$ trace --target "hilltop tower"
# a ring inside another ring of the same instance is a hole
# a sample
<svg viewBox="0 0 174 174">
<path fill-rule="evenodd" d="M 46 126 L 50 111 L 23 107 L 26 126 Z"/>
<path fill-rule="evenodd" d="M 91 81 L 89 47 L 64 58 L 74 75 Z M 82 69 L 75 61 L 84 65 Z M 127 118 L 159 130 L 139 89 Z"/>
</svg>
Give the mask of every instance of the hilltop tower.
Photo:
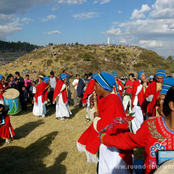
<svg viewBox="0 0 174 174">
<path fill-rule="evenodd" d="M 107 41 L 108 45 L 110 45 L 110 38 L 108 36 Z"/>
</svg>

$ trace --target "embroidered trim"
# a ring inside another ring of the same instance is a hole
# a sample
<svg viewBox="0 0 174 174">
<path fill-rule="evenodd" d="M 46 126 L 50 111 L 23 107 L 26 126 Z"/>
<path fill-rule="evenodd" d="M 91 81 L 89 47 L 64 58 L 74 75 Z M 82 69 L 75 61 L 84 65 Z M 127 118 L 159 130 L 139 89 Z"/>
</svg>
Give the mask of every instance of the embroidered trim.
<svg viewBox="0 0 174 174">
<path fill-rule="evenodd" d="M 158 139 L 158 141 L 162 141 L 169 138 L 165 137 L 163 137 L 157 130 L 155 124 L 155 120 L 154 120 L 151 122 L 147 121 L 147 123 L 149 126 L 148 127 L 153 138 Z"/>
</svg>

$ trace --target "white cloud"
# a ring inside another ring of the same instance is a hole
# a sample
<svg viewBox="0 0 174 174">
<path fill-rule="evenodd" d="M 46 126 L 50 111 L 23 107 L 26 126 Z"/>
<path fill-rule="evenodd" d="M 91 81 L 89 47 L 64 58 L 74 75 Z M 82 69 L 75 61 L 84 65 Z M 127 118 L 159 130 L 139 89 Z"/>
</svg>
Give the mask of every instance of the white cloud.
<svg viewBox="0 0 174 174">
<path fill-rule="evenodd" d="M 126 39 L 120 39 L 120 41 L 119 42 L 123 44 L 127 44 L 127 43 Z"/>
<path fill-rule="evenodd" d="M 120 23 L 118 21 L 114 21 L 113 24 L 114 25 L 118 25 Z"/>
<path fill-rule="evenodd" d="M 54 15 L 49 15 L 45 18 L 42 18 L 41 20 L 42 22 L 46 22 L 50 20 L 55 19 L 57 17 Z"/>
<path fill-rule="evenodd" d="M 164 46 L 164 42 L 163 41 L 151 40 L 140 40 L 139 43 L 139 45 L 146 48 L 159 47 L 163 47 Z"/>
<path fill-rule="evenodd" d="M 111 1 L 109 0 L 102 0 L 100 4 L 110 3 L 109 2 Z"/>
<path fill-rule="evenodd" d="M 120 11 L 119 9 L 118 13 L 122 13 L 121 9 Z"/>
<path fill-rule="evenodd" d="M 99 3 L 98 2 L 98 1 L 94 1 L 93 4 Z"/>
<path fill-rule="evenodd" d="M 106 35 L 108 35 L 112 38 L 116 36 L 116 38 L 120 43 L 124 43 L 133 45 L 137 45 L 148 49 L 152 49 L 162 56 L 174 55 L 173 47 L 174 45 L 174 41 L 170 41 L 170 40 L 174 40 L 174 19 L 155 19 L 157 20 L 150 19 L 147 19 L 143 20 L 139 20 L 128 22 L 122 23 L 118 23 L 116 27 L 112 26 L 111 29 L 106 30 L 108 31 L 102 32 Z"/>
<path fill-rule="evenodd" d="M 174 1 L 172 0 L 156 0 L 155 4 L 152 6 L 153 10 L 150 15 L 152 17 L 160 19 L 165 19 L 174 18 Z"/>
<path fill-rule="evenodd" d="M 49 34 L 47 35 L 56 34 L 61 34 L 61 32 L 57 30 L 53 30 L 55 31 L 46 32 L 43 34 Z"/>
<path fill-rule="evenodd" d="M 96 12 L 89 12 L 87 13 L 82 13 L 73 15 L 74 18 L 83 20 L 93 18 L 99 17 L 100 13 Z"/>
<path fill-rule="evenodd" d="M 118 28 L 116 29 L 112 27 L 112 28 L 106 31 L 107 32 L 101 32 L 104 34 L 108 35 L 112 35 L 116 36 L 121 35 L 121 30 Z"/>
<path fill-rule="evenodd" d="M 25 17 L 21 19 L 22 22 L 28 24 L 28 23 L 32 21 L 30 20 L 32 19 L 28 18 Z"/>
<path fill-rule="evenodd" d="M 58 3 L 61 4 L 70 4 L 68 5 L 73 4 L 83 4 L 83 3 L 87 1 L 85 0 L 58 0 Z"/>
<path fill-rule="evenodd" d="M 59 7 L 57 6 L 53 6 L 52 9 L 52 11 L 57 11 Z"/>
<path fill-rule="evenodd" d="M 20 23 L 19 24 L 20 20 L 17 16 L 16 18 L 16 15 L 6 15 L 0 14 L 0 40 L 5 40 L 6 36 L 11 34 L 15 34 L 14 33 L 19 31 L 22 30 L 22 27 Z"/>
<path fill-rule="evenodd" d="M 142 7 L 139 11 L 138 9 L 134 9 L 134 11 L 133 11 L 131 19 L 135 19 L 144 18 L 146 17 L 144 13 L 146 13 L 150 11 L 152 9 L 146 4 L 142 5 Z"/>
<path fill-rule="evenodd" d="M 37 6 L 39 6 L 53 3 L 56 0 L 0 0 L 0 13 L 3 14 L 14 14 L 19 13 L 24 14 L 27 10 Z"/>
</svg>

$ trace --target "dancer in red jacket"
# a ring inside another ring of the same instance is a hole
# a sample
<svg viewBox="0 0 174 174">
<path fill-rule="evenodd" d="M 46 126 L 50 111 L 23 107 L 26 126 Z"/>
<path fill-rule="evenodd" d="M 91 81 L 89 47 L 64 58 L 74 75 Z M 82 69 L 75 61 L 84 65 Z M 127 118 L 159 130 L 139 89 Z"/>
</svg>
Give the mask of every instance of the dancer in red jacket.
<svg viewBox="0 0 174 174">
<path fill-rule="evenodd" d="M 85 152 L 87 157 L 87 161 L 97 163 L 98 159 L 96 155 L 99 149 L 99 163 L 98 174 L 103 174 L 110 173 L 115 174 L 120 173 L 125 174 L 129 173 L 129 169 L 119 169 L 119 166 L 122 165 L 126 166 L 132 164 L 132 158 L 131 153 L 126 151 L 122 151 L 114 147 L 108 148 L 104 145 L 100 143 L 99 132 L 103 130 L 106 126 L 112 123 L 115 117 L 121 117 L 119 118 L 125 117 L 125 114 L 122 103 L 119 96 L 115 94 L 111 94 L 113 88 L 116 84 L 115 79 L 108 73 L 102 72 L 95 77 L 96 82 L 95 83 L 95 90 L 98 97 L 101 97 L 98 101 L 98 112 L 95 113 L 93 122 L 87 130 L 80 137 L 77 142 L 77 147 L 80 152 Z M 120 124 L 117 128 L 110 131 L 105 131 L 110 135 L 114 135 L 121 132 L 128 132 L 128 124 L 126 123 L 124 124 Z"/>
<path fill-rule="evenodd" d="M 147 119 L 141 126 L 141 128 L 135 133 L 137 134 L 129 133 L 121 133 L 114 136 L 106 134 L 100 134 L 101 142 L 104 144 L 108 147 L 112 147 L 113 146 L 120 149 L 127 150 L 133 149 L 137 147 L 145 147 L 145 158 L 144 160 L 145 174 L 150 174 L 154 172 L 154 171 L 157 167 L 157 151 L 160 150 L 174 150 L 174 143 L 173 139 L 174 135 L 174 124 L 173 120 L 174 116 L 174 87 L 171 87 L 167 93 L 163 106 L 163 110 L 165 117 L 161 117 L 151 118 Z"/>
</svg>

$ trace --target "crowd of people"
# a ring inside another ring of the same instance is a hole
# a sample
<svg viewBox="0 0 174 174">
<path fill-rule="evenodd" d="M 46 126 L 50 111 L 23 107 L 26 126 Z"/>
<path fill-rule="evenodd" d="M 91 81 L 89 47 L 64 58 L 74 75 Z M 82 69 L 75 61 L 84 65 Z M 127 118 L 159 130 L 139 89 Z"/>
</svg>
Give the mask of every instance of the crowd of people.
<svg viewBox="0 0 174 174">
<path fill-rule="evenodd" d="M 57 78 L 52 70 L 49 76 L 39 75 L 36 80 L 31 80 L 27 73 L 25 80 L 21 77 L 19 72 L 15 72 L 15 77 L 10 73 L 6 79 L 0 74 L 0 137 L 5 139 L 8 144 L 15 134 L 10 122 L 8 114 L 9 107 L 4 102 L 3 93 L 10 88 L 14 88 L 19 91 L 19 99 L 21 103 L 22 110 L 26 111 L 29 103 L 33 103 L 33 115 L 40 117 L 45 118 L 47 113 L 46 107 L 49 98 L 51 108 L 55 109 L 56 119 L 63 121 L 72 114 L 69 106 L 78 107 L 86 107 L 86 112 L 85 119 L 92 122 L 88 129 L 81 135 L 77 142 L 77 149 L 81 152 L 85 152 L 87 157 L 87 162 L 99 163 L 98 168 L 98 174 L 102 174 L 133 173 L 134 171 L 129 166 L 133 165 L 133 154 L 132 150 L 137 147 L 145 147 L 145 158 L 144 162 L 145 168 L 145 173 L 151 173 L 157 168 L 157 150 L 173 150 L 174 144 L 172 139 L 174 135 L 173 123 L 174 111 L 174 82 L 174 78 L 166 75 L 165 70 L 157 70 L 156 74 L 148 76 L 144 71 L 139 72 L 136 80 L 134 73 L 130 73 L 128 77 L 120 78 L 117 72 L 108 73 L 102 72 L 85 74 L 83 79 L 78 73 L 73 78 L 73 74 L 64 70 L 60 76 Z M 128 166 L 123 169 L 118 166 Z M 72 87 L 74 96 L 72 101 Z M 69 82 L 72 77 L 72 83 Z"/>
</svg>

